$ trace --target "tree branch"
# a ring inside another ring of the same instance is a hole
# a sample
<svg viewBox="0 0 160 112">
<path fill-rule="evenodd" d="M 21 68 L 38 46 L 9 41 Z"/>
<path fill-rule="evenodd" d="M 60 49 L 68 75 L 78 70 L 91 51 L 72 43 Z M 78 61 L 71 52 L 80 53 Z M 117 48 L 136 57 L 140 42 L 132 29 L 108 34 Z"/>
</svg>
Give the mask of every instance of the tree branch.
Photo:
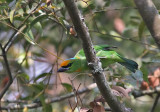
<svg viewBox="0 0 160 112">
<path fill-rule="evenodd" d="M 39 3 L 38 3 L 36 7 L 30 12 L 32 13 L 29 13 L 29 14 L 22 22 L 19 26 L 17 29 L 16 27 L 17 31 L 16 29 L 10 38 L 4 46 L 5 51 L 7 52 L 13 43 L 13 42 L 16 38 L 18 34 L 21 34 L 18 32 L 22 27 L 23 29 L 23 27 L 25 23 L 34 12 L 35 10 L 36 12 L 36 9 L 40 6 L 41 2 Z M 12 26 L 14 27 L 13 24 Z M 22 32 L 22 31 L 21 30 L 21 32 Z"/>
<path fill-rule="evenodd" d="M 155 99 L 155 101 L 150 112 L 154 112 L 156 106 L 160 97 L 160 93 L 159 95 L 158 93 Z"/>
<path fill-rule="evenodd" d="M 113 38 L 117 38 L 125 40 L 134 42 L 142 45 L 146 45 L 151 47 L 155 49 L 156 49 L 160 50 L 159 49 L 157 46 L 153 45 L 140 41 L 134 39 L 130 37 L 120 36 L 113 35 L 106 33 L 99 32 L 94 30 L 89 30 L 89 32 L 100 33 L 98 34 L 109 36 L 107 37 Z"/>
<path fill-rule="evenodd" d="M 18 33 L 18 31 L 15 31 L 7 42 L 4 46 L 4 48 L 0 42 L 0 47 L 2 51 L 2 55 L 5 63 L 7 73 L 9 76 L 9 81 L 5 87 L 3 88 L 1 93 L 0 94 L 0 102 L 2 98 L 6 92 L 9 88 L 13 81 L 13 80 L 10 68 L 8 63 L 7 56 L 7 52 L 11 46 Z M 18 28 L 18 30 L 20 30 L 28 19 L 31 15 L 38 7 L 40 4 L 40 2 L 36 7 L 25 19 Z"/>
<path fill-rule="evenodd" d="M 136 90 L 132 92 L 132 94 L 135 98 L 140 97 L 146 95 L 151 95 L 155 93 L 160 94 L 160 86 L 159 86 L 155 87 L 155 88 L 151 90 L 147 90 L 141 91 L 142 90 L 136 91 Z"/>
<path fill-rule="evenodd" d="M 7 84 L 2 90 L 0 94 L 0 102 L 2 98 L 6 92 L 9 88 L 13 81 L 12 76 L 8 62 L 5 50 L 1 44 L 0 42 L 0 47 L 2 51 L 2 55 L 4 60 L 7 73 L 9 77 L 9 82 Z"/>
<path fill-rule="evenodd" d="M 23 109 L 25 107 L 32 109 L 30 108 L 36 108 L 42 106 L 40 102 L 38 102 L 36 103 L 28 104 L 24 105 L 20 105 L 14 104 L 16 105 L 11 105 L 4 107 L 0 107 L 0 110 L 14 110 Z M 68 93 L 68 94 L 56 97 L 52 98 L 54 99 L 49 98 L 45 100 L 45 103 L 49 104 L 52 103 L 61 101 L 75 96 L 74 92 L 70 92 L 72 93 Z M 87 87 L 77 91 L 77 94 L 80 94 L 78 95 L 88 92 L 97 87 L 98 86 L 94 83 L 92 84 Z M 6 101 L 4 102 L 11 103 L 29 103 L 26 101 Z"/>
<path fill-rule="evenodd" d="M 98 58 L 96 56 L 93 46 L 88 29 L 86 26 L 86 25 L 82 19 L 83 19 L 80 14 L 76 5 L 75 4 L 74 0 L 63 0 L 64 3 L 68 11 L 70 16 L 79 38 L 82 40 L 83 48 L 89 66 L 92 71 L 92 73 L 99 89 L 101 93 L 112 110 L 114 112 L 126 112 L 128 111 L 127 108 L 118 101 L 116 97 L 112 94 L 111 90 L 107 82 L 100 63 Z"/>
<path fill-rule="evenodd" d="M 156 8 L 152 1 L 153 0 L 134 0 L 135 3 L 144 21 L 152 36 L 157 44 L 160 50 L 160 16 L 157 9 Z"/>
</svg>

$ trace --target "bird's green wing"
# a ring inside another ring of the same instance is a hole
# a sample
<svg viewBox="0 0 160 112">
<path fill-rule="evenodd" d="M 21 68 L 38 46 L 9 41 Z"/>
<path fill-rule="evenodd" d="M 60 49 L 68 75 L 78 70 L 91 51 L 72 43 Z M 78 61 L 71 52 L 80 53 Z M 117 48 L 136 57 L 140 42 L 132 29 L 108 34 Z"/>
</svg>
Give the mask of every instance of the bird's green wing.
<svg viewBox="0 0 160 112">
<path fill-rule="evenodd" d="M 96 54 L 97 58 L 98 56 L 99 58 L 100 59 L 102 63 L 102 67 L 104 68 L 111 64 L 115 63 L 116 62 L 117 62 L 122 65 L 124 66 L 131 71 L 134 72 L 138 69 L 138 65 L 135 61 L 125 58 L 121 56 L 115 51 L 111 49 L 107 50 L 98 50 L 98 52 Z"/>
<path fill-rule="evenodd" d="M 116 51 L 111 50 L 107 51 L 101 50 L 96 53 L 97 58 L 98 56 L 100 60 L 101 60 L 103 68 L 107 67 L 107 66 L 116 62 L 124 62 L 124 61 Z"/>
<path fill-rule="evenodd" d="M 82 49 L 78 51 L 74 57 L 76 59 L 85 59 L 86 58 L 84 53 L 83 49 Z"/>
<path fill-rule="evenodd" d="M 114 46 L 104 45 L 95 45 L 94 48 L 96 52 L 101 51 L 99 50 L 106 51 L 111 51 L 115 48 L 118 48 Z"/>
<path fill-rule="evenodd" d="M 94 48 L 96 52 L 96 56 L 99 57 L 99 58 L 102 63 L 102 67 L 105 68 L 111 64 L 115 63 L 116 62 L 117 62 L 129 69 L 130 71 L 135 72 L 138 68 L 138 64 L 135 62 L 129 59 L 127 59 L 121 56 L 115 51 L 112 49 L 117 47 L 111 47 L 107 45 L 95 45 Z M 81 49 L 75 56 L 74 58 L 77 59 L 86 59 L 83 49 Z"/>
<path fill-rule="evenodd" d="M 104 68 L 111 64 L 115 63 L 116 62 L 124 62 L 124 61 L 121 57 L 117 52 L 112 49 L 116 48 L 118 47 L 114 47 L 106 45 L 101 45 L 99 46 L 95 46 L 96 54 L 97 58 L 98 56 L 99 58 L 100 59 L 102 63 L 102 67 Z"/>
<path fill-rule="evenodd" d="M 117 47 L 106 45 L 98 45 L 94 46 L 96 52 L 96 56 L 100 58 L 107 59 L 107 61 L 112 61 L 116 62 L 117 61 L 121 61 L 121 58 L 118 56 L 120 56 L 117 52 L 112 49 L 116 48 L 117 48 Z"/>
<path fill-rule="evenodd" d="M 113 46 L 113 47 L 108 45 L 95 45 L 94 48 L 96 52 L 96 55 L 97 53 L 99 54 L 98 52 L 105 51 L 107 52 L 107 51 L 113 51 L 113 48 L 117 48 Z M 77 54 L 73 57 L 77 59 L 84 59 L 86 58 L 83 49 L 80 50 L 80 51 L 77 52 Z M 105 53 L 104 53 L 104 56 L 105 56 Z M 101 53 L 100 53 L 101 54 Z"/>
<path fill-rule="evenodd" d="M 110 51 L 98 50 L 100 51 L 96 52 L 96 56 L 100 58 L 114 59 L 118 58 L 119 60 L 120 56 L 116 51 L 110 50 L 112 51 L 108 50 Z"/>
</svg>

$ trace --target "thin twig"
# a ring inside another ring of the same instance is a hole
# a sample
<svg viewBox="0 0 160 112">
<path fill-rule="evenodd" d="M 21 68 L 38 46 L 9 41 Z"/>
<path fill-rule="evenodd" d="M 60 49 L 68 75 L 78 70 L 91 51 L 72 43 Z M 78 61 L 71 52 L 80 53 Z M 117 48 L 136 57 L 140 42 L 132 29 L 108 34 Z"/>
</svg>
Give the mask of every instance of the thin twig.
<svg viewBox="0 0 160 112">
<path fill-rule="evenodd" d="M 135 40 L 131 38 L 121 36 L 117 36 L 105 33 L 99 32 L 94 30 L 90 30 L 88 31 L 97 33 L 111 37 L 116 38 L 120 38 L 121 39 L 130 41 L 138 43 L 142 45 L 146 45 L 156 49 L 157 49 L 159 48 L 155 46 L 147 43 Z"/>
<path fill-rule="evenodd" d="M 79 99 L 82 106 L 80 107 L 83 107 L 82 99 L 81 99 L 79 94 L 77 92 L 79 90 L 81 83 L 80 83 L 76 91 L 76 95 L 77 95 Z"/>
<path fill-rule="evenodd" d="M 106 9 L 94 11 L 94 13 L 98 13 L 111 11 L 119 10 L 132 9 L 138 9 L 135 7 L 123 7 L 121 8 L 112 8 L 114 9 L 109 8 L 107 9 L 106 7 Z"/>
<path fill-rule="evenodd" d="M 12 110 L 23 109 L 25 107 L 29 108 L 29 109 L 33 108 L 37 108 L 42 106 L 40 102 L 35 103 L 23 105 L 10 105 L 2 107 L 0 107 L 0 110 L 8 110 L 8 109 Z M 45 102 L 46 103 L 48 104 L 62 101 L 63 100 L 70 98 L 75 96 L 74 92 L 70 92 L 72 93 L 69 93 L 65 95 L 60 96 L 52 98 L 53 99 L 50 98 L 46 99 Z M 77 94 L 82 94 L 88 92 L 97 87 L 98 86 L 94 83 L 90 85 L 85 88 L 82 89 L 77 91 Z M 23 103 L 27 103 L 30 101 L 26 102 L 28 101 L 7 101 L 8 103 L 12 102 L 11 103 L 15 102 L 15 103 L 19 102 Z"/>
<path fill-rule="evenodd" d="M 78 111 L 80 111 L 79 108 L 79 104 L 77 94 L 76 90 L 74 86 L 73 79 L 72 81 L 69 77 L 69 79 L 72 85 L 73 93 L 74 91 L 75 100 L 76 104 L 72 111 L 74 112 L 75 109 L 78 105 Z M 82 84 L 78 85 L 80 86 Z M 77 88 L 77 90 L 78 90 L 78 89 Z M 78 88 L 79 88 L 79 87 L 78 87 Z"/>
<path fill-rule="evenodd" d="M 155 88 L 151 90 L 147 90 L 141 91 L 142 90 L 136 91 L 137 90 L 132 91 L 132 94 L 135 98 L 140 97 L 146 95 L 151 95 L 155 93 L 156 93 L 160 94 L 160 86 L 156 87 Z"/>
<path fill-rule="evenodd" d="M 57 85 L 58 77 L 61 82 L 62 83 L 61 77 L 60 76 L 58 72 L 56 75 L 56 87 L 57 89 Z M 61 45 L 64 35 L 64 34 L 65 33 L 61 33 L 61 37 L 59 43 L 58 41 L 58 45 Z M 58 46 L 57 51 L 57 56 L 58 58 L 61 52 L 60 49 L 61 51 L 60 46 Z M 57 67 L 56 71 L 58 71 L 58 65 L 59 61 L 57 57 L 56 61 L 57 59 L 56 64 L 57 62 L 56 66 L 57 64 L 56 68 Z M 62 32 L 64 31 L 62 27 Z"/>
<path fill-rule="evenodd" d="M 9 77 L 9 81 L 5 87 L 3 88 L 1 93 L 0 94 L 0 102 L 2 98 L 6 92 L 9 88 L 13 81 L 12 76 L 12 74 L 8 63 L 7 56 L 5 50 L 0 42 L 0 47 L 2 51 L 3 57 L 5 64 L 6 70 Z"/>
<path fill-rule="evenodd" d="M 29 17 L 33 14 L 34 11 L 39 7 L 40 3 L 33 10 L 22 22 L 18 28 L 16 28 L 17 30 L 14 31 L 14 32 L 10 38 L 4 46 L 5 51 L 7 52 L 11 46 L 13 42 L 16 38 L 19 32 L 18 32 L 24 26 L 25 22 L 28 20 Z M 17 30 L 18 30 L 18 31 Z"/>
<path fill-rule="evenodd" d="M 159 95 L 158 93 L 155 99 L 154 103 L 150 112 L 154 112 L 156 106 L 160 97 L 160 93 Z"/>
</svg>

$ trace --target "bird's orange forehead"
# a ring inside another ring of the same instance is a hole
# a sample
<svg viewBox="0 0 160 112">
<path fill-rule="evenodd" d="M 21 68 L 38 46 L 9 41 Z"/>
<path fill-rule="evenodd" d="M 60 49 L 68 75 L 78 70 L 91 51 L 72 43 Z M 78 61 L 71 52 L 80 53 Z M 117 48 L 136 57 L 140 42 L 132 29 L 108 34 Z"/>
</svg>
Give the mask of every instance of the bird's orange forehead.
<svg viewBox="0 0 160 112">
<path fill-rule="evenodd" d="M 63 66 L 67 66 L 70 62 L 70 60 L 66 60 L 64 61 L 60 64 L 61 68 Z"/>
</svg>

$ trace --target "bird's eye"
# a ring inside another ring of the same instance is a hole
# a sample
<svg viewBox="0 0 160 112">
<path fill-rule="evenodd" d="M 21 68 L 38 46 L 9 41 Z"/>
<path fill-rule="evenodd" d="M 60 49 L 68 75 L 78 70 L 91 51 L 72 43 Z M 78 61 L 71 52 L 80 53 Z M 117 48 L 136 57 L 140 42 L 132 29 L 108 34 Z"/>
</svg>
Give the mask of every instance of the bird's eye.
<svg viewBox="0 0 160 112">
<path fill-rule="evenodd" d="M 63 66 L 61 67 L 66 68 L 71 67 L 72 63 L 67 64 L 69 65 Z"/>
</svg>

